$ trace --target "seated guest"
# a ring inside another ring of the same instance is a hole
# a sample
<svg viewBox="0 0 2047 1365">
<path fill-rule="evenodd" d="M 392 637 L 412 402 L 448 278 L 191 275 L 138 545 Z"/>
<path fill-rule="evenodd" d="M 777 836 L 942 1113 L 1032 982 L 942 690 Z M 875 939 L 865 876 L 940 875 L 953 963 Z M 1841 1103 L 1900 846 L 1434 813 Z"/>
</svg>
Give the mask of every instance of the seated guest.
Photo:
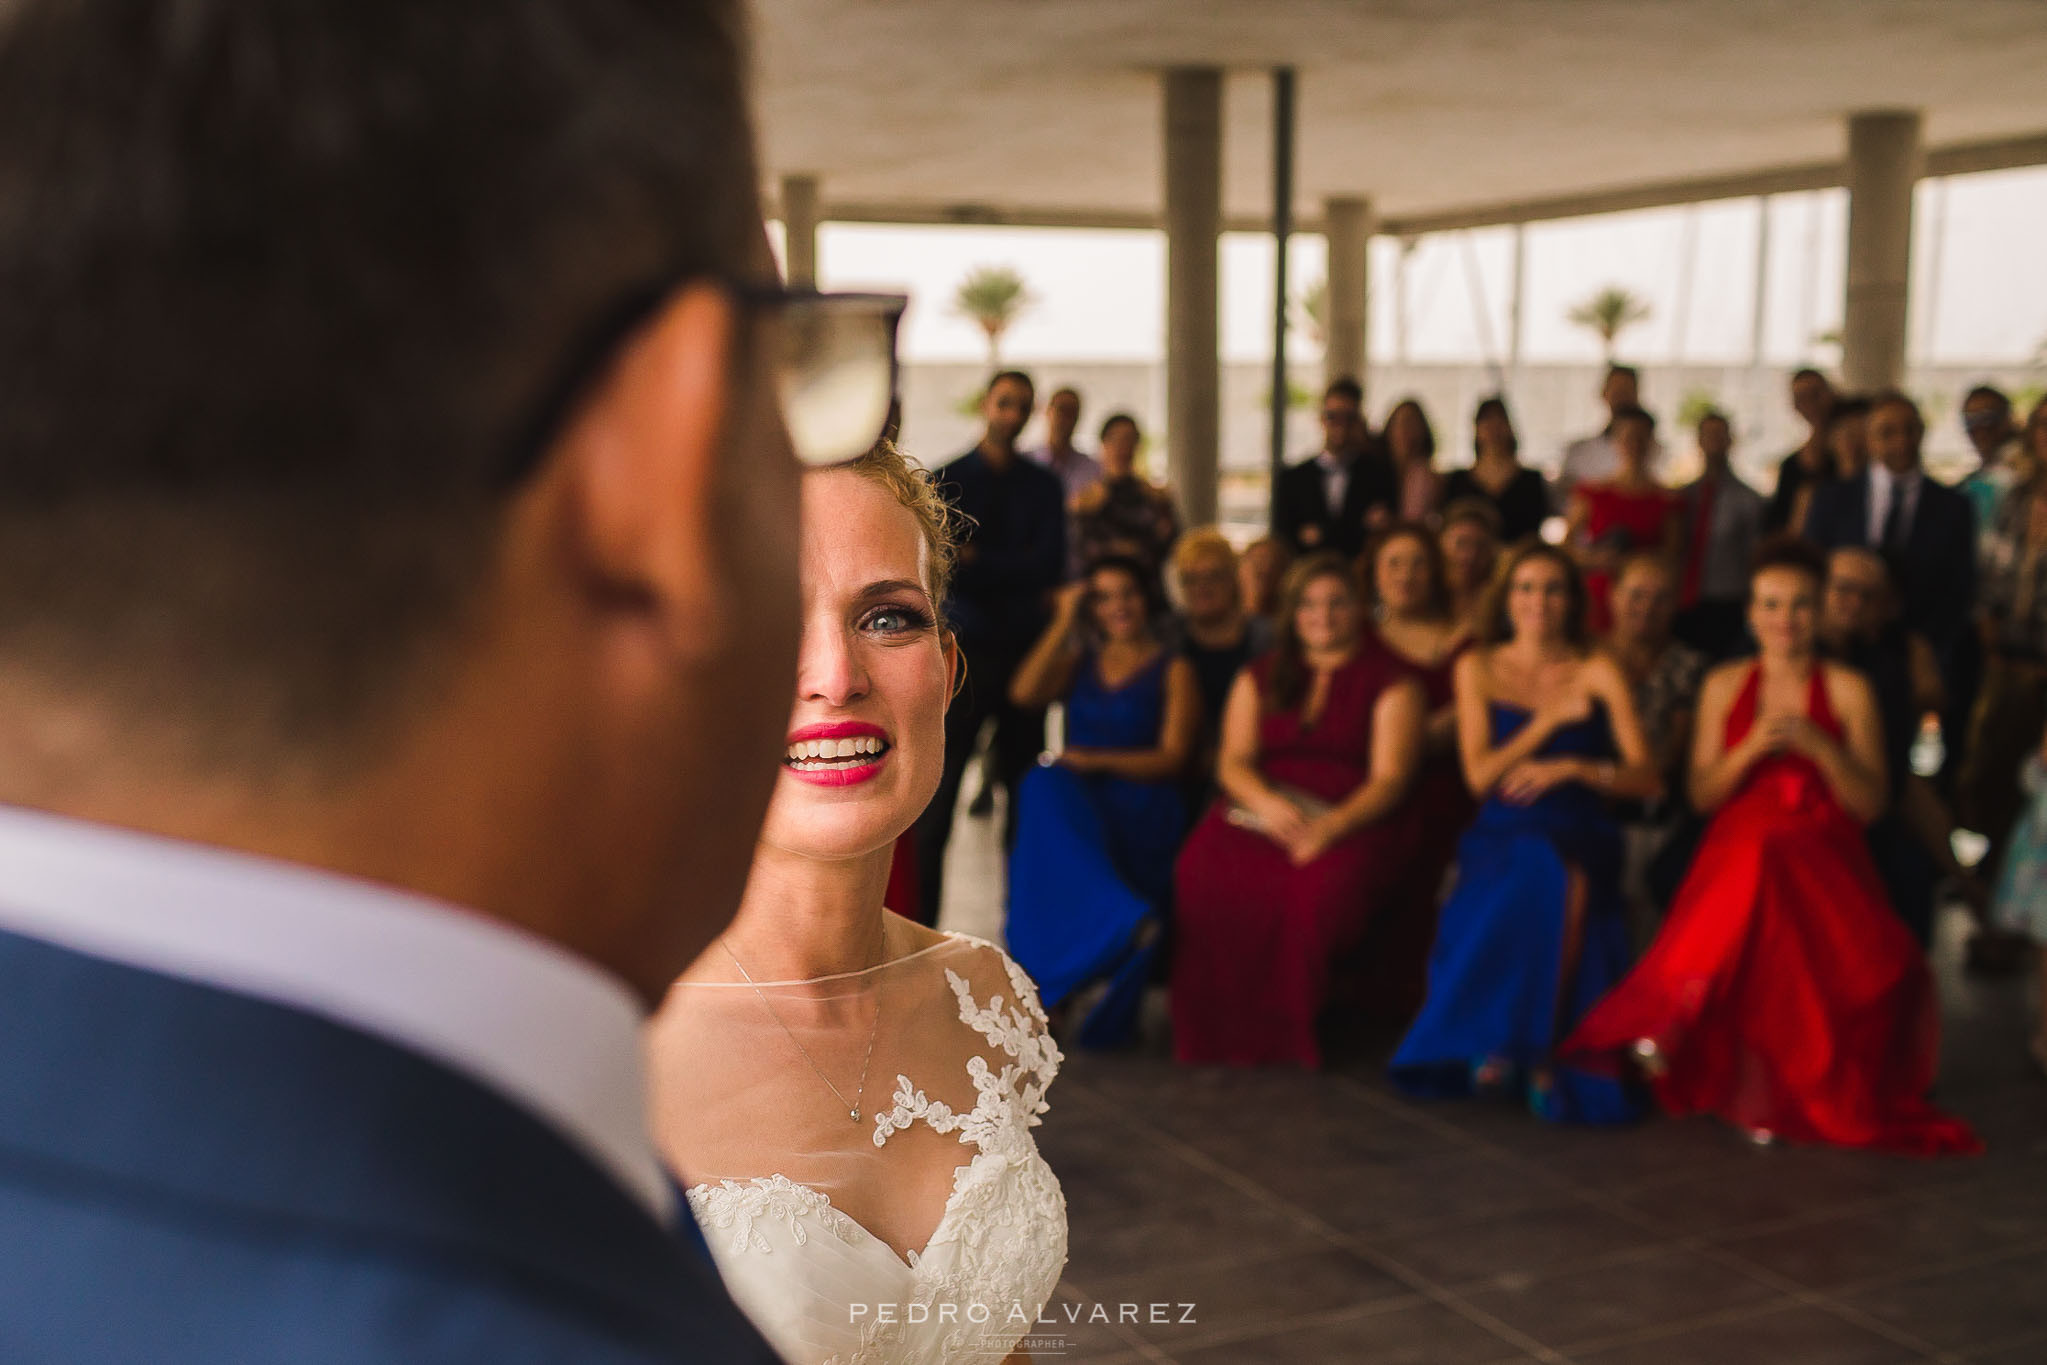
<svg viewBox="0 0 2047 1365">
<path fill-rule="evenodd" d="M 1922 946 L 1929 942 L 1937 883 L 1946 874 L 1979 904 L 1984 899 L 1973 875 L 1959 866 L 1952 849 L 1955 822 L 1932 783 L 1912 772 L 1910 758 L 1924 716 L 1940 711 L 1945 693 L 1931 644 L 1899 625 L 1895 593 L 1885 561 L 1874 550 L 1850 546 L 1829 553 L 1817 627 L 1819 647 L 1824 656 L 1855 668 L 1871 683 L 1879 711 L 1888 784 L 1886 813 L 1870 826 L 1868 843 L 1890 903 Z"/>
<path fill-rule="evenodd" d="M 1635 552 L 1621 562 L 1612 594 L 1614 623 L 1601 644 L 1627 677 L 1647 746 L 1667 792 L 1678 791 L 1690 744 L 1692 716 L 1707 660 L 1701 653 L 1676 639 L 1672 627 L 1676 598 L 1673 571 L 1668 561 L 1656 552 Z M 1654 924 L 1654 907 L 1668 899 L 1652 885 L 1663 849 L 1683 823 L 1682 801 L 1661 800 L 1650 803 L 1634 803 L 1621 808 L 1627 855 L 1624 882 L 1631 912 L 1632 941 L 1638 948 L 1647 944 Z M 1682 839 L 1670 852 L 1683 858 Z"/>
<path fill-rule="evenodd" d="M 1027 709 L 1063 702 L 1066 719 L 1064 750 L 1026 773 L 1019 790 L 1018 837 L 1009 859 L 1007 942 L 1051 1008 L 1084 985 L 1114 973 L 1115 985 L 1083 1027 L 1084 1042 L 1121 1042 L 1133 1025 L 1158 926 L 1169 900 L 1174 858 L 1186 825 L 1180 785 L 1196 746 L 1201 706 L 1195 669 L 1159 639 L 1147 568 L 1129 559 L 1106 559 L 1061 592 L 1053 620 L 1018 669 L 1011 686 L 1011 702 Z"/>
<path fill-rule="evenodd" d="M 1806 439 L 1779 462 L 1776 484 L 1765 511 L 1765 530 L 1770 533 L 1797 532 L 1801 511 L 1813 487 L 1836 477 L 1835 463 L 1828 441 L 1829 421 L 1838 398 L 1830 382 L 1818 370 L 1803 368 L 1794 373 L 1789 383 L 1792 407 L 1809 428 Z"/>
<path fill-rule="evenodd" d="M 1693 805 L 1712 817 L 1697 858 L 1654 945 L 1633 972 L 1579 1024 L 1563 1053 L 1611 1069 L 1629 1055 L 1638 1060 L 1667 1112 L 1718 1115 L 1763 1142 L 1775 1139 L 1880 1148 L 1927 1155 L 1980 1148 L 1968 1127 L 1927 1104 L 1939 1047 L 1937 1004 L 1927 962 L 1887 903 L 1864 841 L 1863 826 L 1881 814 L 1887 798 L 1881 722 L 1873 690 L 1855 670 L 1818 657 L 1814 629 L 1823 567 L 1818 553 L 1798 541 L 1784 541 L 1761 555 L 1751 581 L 1750 624 L 1760 655 L 1715 669 L 1703 688 L 1689 783 Z"/>
<path fill-rule="evenodd" d="M 1718 661 L 1742 651 L 1746 643 L 1743 625 L 1748 570 L 1762 537 L 1767 506 L 1762 496 L 1733 473 L 1730 462 L 1732 432 L 1726 415 L 1709 411 L 1699 420 L 1696 437 L 1705 468 L 1700 478 L 1680 492 L 1685 533 L 1684 568 L 1677 598 L 1682 609 L 1676 623 L 1677 634 L 1691 646 Z"/>
<path fill-rule="evenodd" d="M 1433 466 L 1437 442 L 1425 411 L 1418 399 L 1402 399 L 1389 413 L 1380 437 L 1384 449 L 1392 464 L 1397 495 L 1394 511 L 1401 520 L 1428 522 L 1439 506 L 1444 483 Z"/>
<path fill-rule="evenodd" d="M 1134 560 L 1146 567 L 1156 585 L 1179 526 L 1170 495 L 1135 472 L 1135 456 L 1142 437 L 1136 420 L 1121 412 L 1108 418 L 1101 429 L 1099 449 L 1102 474 L 1100 480 L 1079 494 L 1075 503 L 1075 523 L 1082 564 L 1092 564 L 1116 555 Z"/>
<path fill-rule="evenodd" d="M 1277 637 L 1281 586 L 1292 561 L 1292 554 L 1282 540 L 1267 536 L 1251 541 L 1239 557 L 1238 567 L 1243 610 L 1253 621 L 1264 621 L 1273 638 Z"/>
<path fill-rule="evenodd" d="M 1414 834 L 1402 804 L 1421 764 L 1427 702 L 1412 671 L 1366 637 L 1349 566 L 1340 556 L 1320 553 L 1292 567 L 1284 588 L 1280 638 L 1274 650 L 1239 673 L 1227 704 L 1218 776 L 1222 794 L 1187 841 L 1175 873 L 1177 939 L 1171 978 L 1175 1053 L 1182 1062 L 1320 1065 L 1316 1025 L 1327 1001 L 1333 964 L 1355 947 L 1370 915 L 1402 883 Z"/>
<path fill-rule="evenodd" d="M 1462 624 L 1468 634 L 1475 634 L 1484 602 L 1490 588 L 1500 553 L 1500 515 L 1492 504 L 1477 498 L 1455 500 L 1446 506 L 1439 535 L 1453 617 Z"/>
<path fill-rule="evenodd" d="M 1550 513 L 1549 493 L 1541 473 L 1522 465 L 1518 459 L 1518 440 L 1504 401 L 1495 395 L 1480 401 L 1474 417 L 1474 461 L 1470 467 L 1450 471 L 1443 483 L 1442 502 L 1447 507 L 1469 499 L 1479 499 L 1493 507 L 1499 517 L 1494 538 L 1508 545 L 1537 534 Z"/>
<path fill-rule="evenodd" d="M 1977 670 L 1972 652 L 1980 648 L 1969 621 L 1977 581 L 1977 549 L 1972 507 L 1964 495 L 1926 475 L 1920 462 L 1924 427 L 1917 406 L 1902 393 L 1890 392 L 1872 401 L 1866 438 L 1874 461 L 1864 473 L 1824 487 L 1815 494 L 1803 534 L 1824 549 L 1856 544 L 1878 550 L 1890 564 L 1892 581 L 1900 592 L 1903 625 L 1929 639 L 1939 659 L 1948 703 L 1942 722 L 1951 766 L 1959 767 Z"/>
<path fill-rule="evenodd" d="M 1273 485 L 1274 533 L 1292 554 L 1331 549 L 1348 559 L 1360 553 L 1372 528 L 1391 520 L 1399 495 L 1390 460 L 1367 439 L 1362 416 L 1362 388 L 1354 378 L 1333 380 L 1324 394 L 1321 415 L 1324 445 L 1320 452 L 1283 470 Z"/>
<path fill-rule="evenodd" d="M 1424 1005 L 1391 1061 L 1394 1083 L 1413 1095 L 1452 1096 L 1509 1088 L 1545 1118 L 1607 1123 L 1632 1118 L 1639 1107 L 1620 1083 L 1556 1072 L 1551 1062 L 1557 1041 L 1626 969 L 1630 952 L 1621 894 L 1622 837 L 1606 803 L 1613 797 L 1653 798 L 1660 788 L 1625 677 L 1611 660 L 1591 647 L 1584 580 L 1563 550 L 1537 541 L 1514 550 L 1491 603 L 1479 644 L 1456 662 L 1455 678 L 1460 756 L 1466 781 L 1484 803 L 1458 847 L 1458 880 L 1440 915 Z"/>
<path fill-rule="evenodd" d="M 1238 556 L 1220 531 L 1209 526 L 1185 533 L 1175 545 L 1172 557 L 1172 576 L 1182 606 L 1175 621 L 1174 644 L 1194 669 L 1202 705 L 1200 741 L 1194 774 L 1205 787 L 1211 780 L 1226 698 L 1240 668 L 1271 645 L 1270 620 L 1249 616 L 1243 608 Z"/>
<path fill-rule="evenodd" d="M 2034 1029 L 2027 1046 L 2034 1068 L 2047 1076 L 2047 741 L 2043 741 L 2026 760 L 2020 779 L 2028 798 L 2007 838 L 1992 908 L 1991 922 L 2001 932 L 2029 940 L 2034 947 L 2041 986 L 2036 997 Z"/>
<path fill-rule="evenodd" d="M 1659 774 L 1668 782 L 1680 777 L 1690 747 L 1692 714 L 1707 661 L 1701 653 L 1676 639 L 1673 629 L 1676 599 L 1671 563 L 1658 552 L 1637 552 L 1625 557 L 1616 573 L 1612 595 L 1613 622 L 1602 643 L 1629 681 L 1644 737 Z"/>
<path fill-rule="evenodd" d="M 1584 573 L 1589 605 L 1588 628 L 1602 634 L 1610 624 L 1609 593 L 1613 568 L 1632 550 L 1658 550 L 1675 559 L 1681 548 L 1684 529 L 1676 496 L 1656 482 L 1649 472 L 1655 421 L 1644 409 L 1630 406 L 1615 411 L 1610 438 L 1618 469 L 1613 478 L 1577 484 L 1568 504 L 1566 545 Z"/>
<path fill-rule="evenodd" d="M 1405 1023 L 1419 1006 L 1443 880 L 1474 806 L 1459 767 L 1452 676 L 1455 662 L 1471 641 L 1464 623 L 1452 614 L 1443 557 L 1434 535 L 1423 525 L 1406 521 L 1384 533 L 1366 557 L 1365 597 L 1379 644 L 1412 668 L 1424 687 L 1427 705 L 1423 764 L 1406 804 L 1415 823 L 1415 840 L 1409 874 L 1400 890 L 1373 915 L 1360 953 L 1359 1002 L 1374 1016 Z"/>
</svg>

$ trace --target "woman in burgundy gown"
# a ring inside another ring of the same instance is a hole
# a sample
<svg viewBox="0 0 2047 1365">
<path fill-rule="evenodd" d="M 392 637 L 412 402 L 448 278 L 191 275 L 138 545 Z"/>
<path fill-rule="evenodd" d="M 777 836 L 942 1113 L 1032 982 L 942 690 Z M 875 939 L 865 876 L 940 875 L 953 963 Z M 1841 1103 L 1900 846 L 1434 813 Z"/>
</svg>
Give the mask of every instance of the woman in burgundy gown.
<svg viewBox="0 0 2047 1365">
<path fill-rule="evenodd" d="M 1334 554 L 1320 554 L 1294 565 L 1283 588 L 1277 648 L 1239 673 L 1226 707 L 1218 777 L 1223 793 L 1187 841 L 1175 872 L 1176 934 L 1172 1002 L 1176 1056 L 1187 1063 L 1320 1065 L 1316 1024 L 1328 997 L 1332 965 L 1356 944 L 1373 910 L 1400 884 L 1414 837 L 1403 801 L 1421 762 L 1426 701 L 1410 670 L 1361 632 L 1361 612 L 1347 563 Z"/>
<path fill-rule="evenodd" d="M 1603 635 L 1612 625 L 1609 599 L 1612 576 L 1620 561 L 1634 551 L 1660 551 L 1675 561 L 1681 547 L 1683 531 L 1679 497 L 1655 482 L 1648 469 L 1654 434 L 1654 419 L 1640 407 L 1626 407 L 1615 410 L 1611 436 L 1620 467 L 1613 479 L 1582 485 L 1574 492 L 1567 510 L 1567 543 L 1585 573 L 1592 632 Z"/>
<path fill-rule="evenodd" d="M 1405 1025 L 1421 1005 L 1441 890 L 1459 839 L 1477 809 L 1460 767 L 1452 677 L 1456 662 L 1472 643 L 1468 623 L 1453 614 L 1447 571 L 1436 537 L 1421 523 L 1405 522 L 1388 529 L 1375 543 L 1365 559 L 1366 598 L 1378 643 L 1413 669 L 1424 690 L 1427 708 L 1423 764 L 1408 800 L 1416 841 L 1408 872 L 1400 888 L 1372 918 L 1357 958 L 1356 1003 L 1371 1017 Z"/>
<path fill-rule="evenodd" d="M 1886 902 L 1862 828 L 1880 813 L 1887 796 L 1880 722 L 1871 688 L 1859 674 L 1815 657 L 1816 607 L 1823 566 L 1815 550 L 1793 541 L 1767 548 L 1752 577 L 1749 622 L 1762 648 L 1758 659 L 1727 664 L 1709 676 L 1701 697 L 1690 779 L 1692 800 L 1713 819 L 1658 938 L 1636 968 L 1587 1015 L 1562 1050 L 1566 1059 L 1611 1071 L 1631 1056 L 1652 1080 L 1662 1107 L 1675 1114 L 1708 1113 L 1740 1125 L 1755 1139 L 1831 1143 L 1931 1155 L 1980 1149 L 1972 1130 L 1926 1102 L 1938 1056 L 1937 1002 L 1930 973 L 1916 943 Z"/>
</svg>

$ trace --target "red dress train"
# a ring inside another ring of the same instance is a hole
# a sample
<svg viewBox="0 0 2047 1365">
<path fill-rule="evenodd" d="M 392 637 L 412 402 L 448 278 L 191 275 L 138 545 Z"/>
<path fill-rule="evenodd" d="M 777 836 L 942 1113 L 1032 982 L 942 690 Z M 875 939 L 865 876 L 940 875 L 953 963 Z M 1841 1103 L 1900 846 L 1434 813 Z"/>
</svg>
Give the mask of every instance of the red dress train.
<svg viewBox="0 0 2047 1365">
<path fill-rule="evenodd" d="M 1638 1039 L 1654 1041 L 1667 1068 L 1654 1084 L 1660 1104 L 1672 1114 L 1709 1114 L 1789 1140 L 1883 1149 L 1923 1155 L 1980 1151 L 1981 1143 L 1965 1123 L 1940 1112 L 1925 1099 L 1937 1065 L 1939 1024 L 1933 980 L 1916 943 L 1887 902 L 1858 822 L 1842 808 L 1811 759 L 1779 753 L 1761 760 L 1714 817 L 1657 940 L 1631 973 L 1587 1015 L 1559 1053 L 1567 1063 L 1614 1067 Z M 1725 744 L 1739 744 L 1756 720 L 1760 669 L 1753 669 L 1726 722 Z M 1837 740 L 1843 730 L 1827 702 L 1822 666 L 1815 665 L 1806 714 Z"/>
</svg>

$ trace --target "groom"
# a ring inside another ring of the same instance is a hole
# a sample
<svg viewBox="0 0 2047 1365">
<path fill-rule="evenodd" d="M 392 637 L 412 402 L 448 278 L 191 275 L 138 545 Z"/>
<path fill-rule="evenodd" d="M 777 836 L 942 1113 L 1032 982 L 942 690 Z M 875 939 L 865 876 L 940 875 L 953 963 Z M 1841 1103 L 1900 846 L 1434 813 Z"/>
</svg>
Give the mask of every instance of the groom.
<svg viewBox="0 0 2047 1365">
<path fill-rule="evenodd" d="M 795 642 L 795 465 L 775 407 L 770 330 L 746 284 L 769 279 L 735 12 L 721 0 L 449 0 L 278 5 L 239 0 L 21 0 L 0 29 L 0 1138 L 0 1362 L 764 1362 L 772 1358 L 726 1297 L 644 1133 L 638 1029 L 645 1011 L 732 914 L 781 750 Z"/>
</svg>

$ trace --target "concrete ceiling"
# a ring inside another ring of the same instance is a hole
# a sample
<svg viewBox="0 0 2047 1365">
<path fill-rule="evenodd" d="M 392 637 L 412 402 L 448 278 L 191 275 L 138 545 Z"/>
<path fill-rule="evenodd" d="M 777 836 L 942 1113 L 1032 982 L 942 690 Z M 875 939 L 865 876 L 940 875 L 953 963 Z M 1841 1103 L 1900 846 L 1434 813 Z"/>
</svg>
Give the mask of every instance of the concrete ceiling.
<svg viewBox="0 0 2047 1365">
<path fill-rule="evenodd" d="M 1044 210 L 1121 215 L 1156 213 L 1161 183 L 1159 70 L 1180 64 L 1226 67 L 1225 213 L 1262 216 L 1270 206 L 1270 67 L 1290 63 L 1300 71 L 1298 210 L 1312 216 L 1325 195 L 1370 195 L 1382 216 L 1420 217 L 1479 206 L 1839 160 L 1851 110 L 1920 108 L 1928 147 L 2047 135 L 2047 0 L 1046 0 L 755 0 L 759 94 L 768 177 L 818 174 L 824 203 L 911 206 L 934 214 Z"/>
</svg>

